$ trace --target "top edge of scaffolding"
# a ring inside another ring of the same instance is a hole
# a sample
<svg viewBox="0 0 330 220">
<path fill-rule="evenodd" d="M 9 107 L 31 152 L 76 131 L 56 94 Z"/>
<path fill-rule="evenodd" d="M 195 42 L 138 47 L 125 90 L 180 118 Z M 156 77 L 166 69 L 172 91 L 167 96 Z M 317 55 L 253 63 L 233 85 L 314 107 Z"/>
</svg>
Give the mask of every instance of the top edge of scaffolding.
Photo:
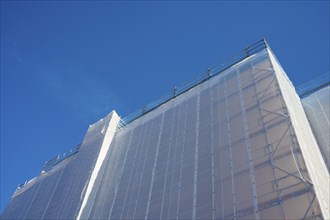
<svg viewBox="0 0 330 220">
<path fill-rule="evenodd" d="M 307 82 L 302 84 L 296 88 L 296 91 L 300 97 L 300 98 L 304 98 L 325 87 L 330 86 L 330 75 L 329 71 Z"/>
<path fill-rule="evenodd" d="M 248 46 L 247 46 L 236 55 L 226 62 L 212 69 L 210 68 L 204 73 L 189 81 L 178 86 L 174 86 L 174 88 L 161 97 L 147 104 L 135 111 L 125 117 L 121 118 L 117 128 L 121 128 L 132 122 L 151 111 L 157 108 L 163 104 L 184 93 L 194 87 L 209 79 L 214 76 L 220 74 L 231 67 L 245 59 L 269 47 L 264 37 L 262 39 Z"/>
</svg>

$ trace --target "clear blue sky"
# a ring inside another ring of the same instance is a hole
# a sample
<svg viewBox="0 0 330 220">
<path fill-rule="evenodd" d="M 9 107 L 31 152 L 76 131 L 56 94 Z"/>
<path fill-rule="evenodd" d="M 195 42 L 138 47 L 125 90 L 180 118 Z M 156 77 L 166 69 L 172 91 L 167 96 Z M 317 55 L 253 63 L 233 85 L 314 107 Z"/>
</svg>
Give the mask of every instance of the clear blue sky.
<svg viewBox="0 0 330 220">
<path fill-rule="evenodd" d="M 17 185 L 39 174 L 45 161 L 73 146 L 81 141 L 89 125 L 95 122 L 114 109 L 121 115 L 124 116 L 165 93 L 175 85 L 180 84 L 207 70 L 209 66 L 219 65 L 247 45 L 265 37 L 293 83 L 298 85 L 324 73 L 329 71 L 329 1 L 250 1 L 205 1 L 154 2 L 144 1 L 100 1 L 96 2 L 82 1 L 1 1 L 1 190 L 0 194 L 1 212 L 8 202 Z"/>
</svg>

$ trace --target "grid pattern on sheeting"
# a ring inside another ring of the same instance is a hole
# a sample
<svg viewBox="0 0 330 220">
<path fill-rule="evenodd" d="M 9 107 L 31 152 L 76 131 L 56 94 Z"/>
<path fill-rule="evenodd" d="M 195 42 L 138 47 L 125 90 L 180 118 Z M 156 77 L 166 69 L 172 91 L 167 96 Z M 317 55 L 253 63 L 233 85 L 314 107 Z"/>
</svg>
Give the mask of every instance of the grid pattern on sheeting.
<svg viewBox="0 0 330 220">
<path fill-rule="evenodd" d="M 104 171 L 100 179 L 100 184 L 93 189 L 97 195 L 90 212 L 86 217 L 92 219 L 214 219 L 290 219 L 321 219 L 322 215 L 309 177 L 295 134 L 274 70 L 266 50 L 265 50 L 235 65 L 221 74 L 212 78 L 132 122 L 117 132 L 113 143 L 108 153 Z"/>
<path fill-rule="evenodd" d="M 107 125 L 109 121 L 109 117 L 105 120 L 102 120 L 90 127 L 81 146 L 79 153 L 76 154 L 64 160 L 55 166 L 49 171 L 43 173 L 28 183 L 22 188 L 16 191 L 14 195 L 2 214 L 0 219 L 74 219 L 78 213 L 85 190 L 102 144 L 104 136 L 102 131 Z"/>
<path fill-rule="evenodd" d="M 293 86 L 283 69 L 279 64 L 271 50 L 268 47 L 269 57 L 272 63 L 279 86 L 281 89 L 281 93 L 283 100 L 287 105 L 288 114 L 293 128 L 294 128 L 294 134 L 299 144 L 302 155 L 309 173 L 309 177 L 305 177 L 303 173 L 299 173 L 299 176 L 308 182 L 313 184 L 315 193 L 324 219 L 330 219 L 330 211 L 329 207 L 330 195 L 330 191 L 329 187 L 330 183 L 330 177 L 327 168 L 308 121 L 299 96 L 295 91 Z"/>
<path fill-rule="evenodd" d="M 330 88 L 329 86 L 317 91 L 301 100 L 306 114 L 315 136 L 321 151 L 329 172 L 330 172 L 330 122 L 329 124 L 330 116 Z"/>
</svg>

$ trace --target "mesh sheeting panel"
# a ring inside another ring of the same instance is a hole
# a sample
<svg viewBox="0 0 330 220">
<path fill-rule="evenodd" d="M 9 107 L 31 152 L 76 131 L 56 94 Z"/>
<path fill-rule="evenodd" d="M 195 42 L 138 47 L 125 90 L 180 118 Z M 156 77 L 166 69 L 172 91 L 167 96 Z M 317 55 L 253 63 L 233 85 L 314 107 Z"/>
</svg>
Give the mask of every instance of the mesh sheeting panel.
<svg viewBox="0 0 330 220">
<path fill-rule="evenodd" d="M 314 187 L 308 180 L 310 179 L 291 120 L 288 116 L 288 110 L 280 90 L 278 81 L 267 51 L 264 50 L 192 89 L 132 122 L 118 131 L 108 154 L 103 173 L 99 177 L 100 185 L 93 187 L 97 196 L 85 218 L 96 219 L 175 219 L 213 219 L 235 218 L 256 219 L 281 219 L 322 218 L 318 201 L 315 197 Z"/>
<path fill-rule="evenodd" d="M 309 171 L 309 177 L 305 176 L 299 172 L 299 176 L 306 180 L 310 179 L 312 181 L 317 198 L 324 218 L 326 219 L 330 219 L 329 207 L 330 195 L 329 187 L 330 183 L 329 174 L 313 133 L 308 121 L 299 97 L 290 81 L 282 68 L 277 61 L 273 54 L 269 49 L 269 56 L 273 65 L 280 89 L 281 89 L 281 94 L 286 105 L 292 126 L 294 129 L 294 134 L 297 140 L 308 171 Z M 295 165 L 299 162 L 295 161 Z"/>
<path fill-rule="evenodd" d="M 330 106 L 329 102 L 330 98 L 330 87 L 328 86 L 302 99 L 302 103 L 304 107 L 304 109 L 317 141 L 328 169 L 329 172 L 330 170 L 330 125 L 329 121 L 330 117 Z"/>
<path fill-rule="evenodd" d="M 1 219 L 73 219 L 77 216 L 85 191 L 87 185 L 94 167 L 96 160 L 103 142 L 104 134 L 102 130 L 108 126 L 109 118 L 102 120 L 90 127 L 81 146 L 79 153 L 76 154 L 62 161 L 47 172 L 45 172 L 28 183 L 22 188 L 17 190 L 14 194 L 10 202 L 1 215 Z"/>
</svg>

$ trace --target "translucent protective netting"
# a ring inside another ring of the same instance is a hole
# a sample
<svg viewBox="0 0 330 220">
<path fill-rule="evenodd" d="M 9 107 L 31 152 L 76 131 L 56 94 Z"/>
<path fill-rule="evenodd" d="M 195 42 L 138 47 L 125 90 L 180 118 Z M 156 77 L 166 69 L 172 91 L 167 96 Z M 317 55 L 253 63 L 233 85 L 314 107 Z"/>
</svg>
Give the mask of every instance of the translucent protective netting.
<svg viewBox="0 0 330 220">
<path fill-rule="evenodd" d="M 304 107 L 304 109 L 317 141 L 328 169 L 329 172 L 330 170 L 330 122 L 329 124 L 330 116 L 330 106 L 329 102 L 330 98 L 330 90 L 329 86 L 317 91 L 301 100 Z"/>
<path fill-rule="evenodd" d="M 97 195 L 90 212 L 84 217 L 92 219 L 175 219 L 210 219 L 214 218 L 221 219 L 227 218 L 234 219 L 281 219 L 322 218 L 318 202 L 298 144 L 286 106 L 280 91 L 275 73 L 266 50 L 239 63 L 222 73 L 201 84 L 127 125 L 118 131 L 107 156 L 104 172 L 99 176 L 100 184 L 94 187 Z"/>
<path fill-rule="evenodd" d="M 2 214 L 0 219 L 74 219 L 76 216 L 79 210 L 86 186 L 88 182 L 102 144 L 104 135 L 101 131 L 107 127 L 108 120 L 103 120 L 90 127 L 81 146 L 80 152 L 58 164 L 49 171 L 43 173 L 24 186 L 23 188 L 15 192 L 10 202 Z"/>
<path fill-rule="evenodd" d="M 302 154 L 311 179 L 318 202 L 324 219 L 330 219 L 329 204 L 330 206 L 330 179 L 328 171 L 317 143 L 305 113 L 299 96 L 295 91 L 294 87 L 290 81 L 282 68 L 277 61 L 270 49 L 266 49 L 269 51 L 269 57 L 272 63 L 274 69 L 284 102 L 286 103 L 289 117 L 295 132 L 295 136 L 299 144 L 300 148 Z M 307 181 L 308 179 L 301 175 Z"/>
<path fill-rule="evenodd" d="M 37 177 L 24 186 L 24 188 L 17 190 L 14 194 L 10 202 L 2 214 L 1 219 L 11 219 L 42 218 L 49 207 L 50 199 L 54 196 L 54 192 L 58 185 L 61 178 L 66 167 L 71 161 L 74 158 L 69 158 L 68 160 L 64 161 L 60 164 L 54 169 Z"/>
</svg>

